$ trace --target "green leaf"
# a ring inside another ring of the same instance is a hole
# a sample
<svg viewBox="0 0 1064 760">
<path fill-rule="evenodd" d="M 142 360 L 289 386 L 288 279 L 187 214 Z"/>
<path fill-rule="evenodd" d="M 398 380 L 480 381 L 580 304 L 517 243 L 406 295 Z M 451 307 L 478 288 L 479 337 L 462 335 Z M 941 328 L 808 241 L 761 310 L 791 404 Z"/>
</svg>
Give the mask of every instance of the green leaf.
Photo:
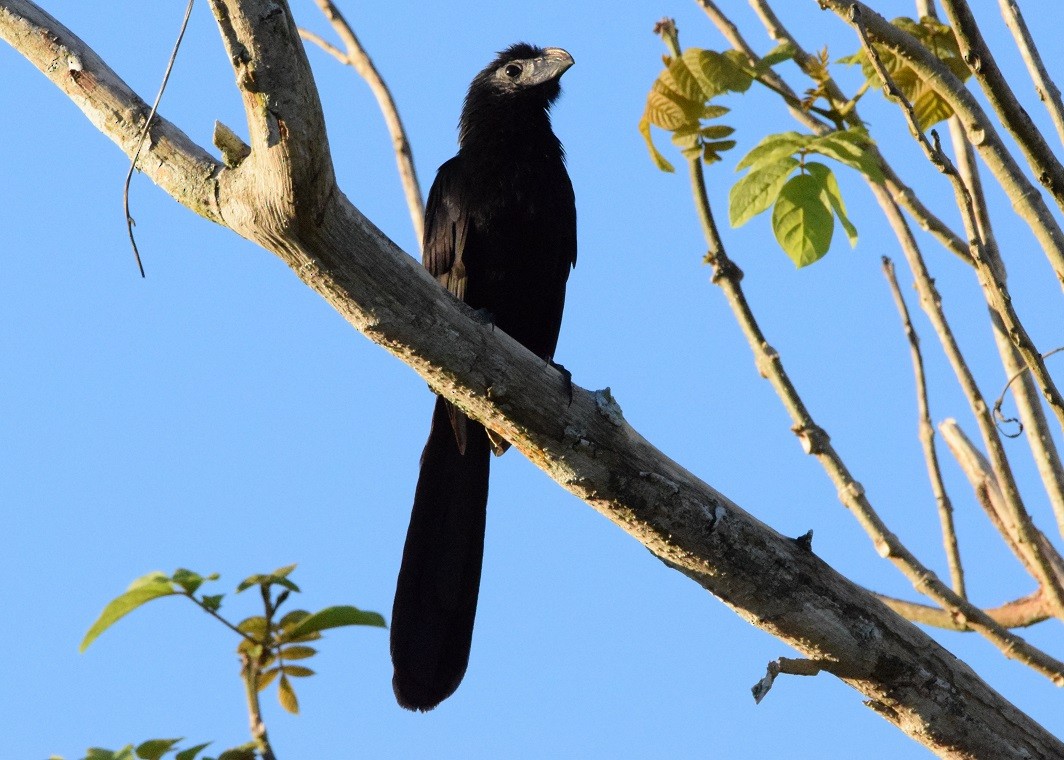
<svg viewBox="0 0 1064 760">
<path fill-rule="evenodd" d="M 728 137 L 734 133 L 735 129 L 729 126 L 723 125 L 710 125 L 700 129 L 698 133 L 704 138 L 712 140 L 717 140 Z"/>
<path fill-rule="evenodd" d="M 216 580 L 219 576 L 217 572 L 205 577 L 197 573 L 183 568 L 178 568 L 170 579 L 182 588 L 188 594 L 194 594 L 205 581 Z"/>
<path fill-rule="evenodd" d="M 718 118 L 729 113 L 731 109 L 727 107 L 713 104 L 707 104 L 704 109 L 702 115 L 702 119 L 710 120 L 713 119 Z"/>
<path fill-rule="evenodd" d="M 278 689 L 278 698 L 281 705 L 288 712 L 294 714 L 298 714 L 299 710 L 298 701 L 295 693 L 291 685 L 286 676 L 283 673 L 280 678 Z"/>
<path fill-rule="evenodd" d="M 300 645 L 291 645 L 281 649 L 281 657 L 285 660 L 297 660 L 310 658 L 317 654 L 317 650 L 313 647 Z"/>
<path fill-rule="evenodd" d="M 284 665 L 281 669 L 284 675 L 292 677 L 308 677 L 314 675 L 315 671 L 307 667 L 295 665 Z"/>
<path fill-rule="evenodd" d="M 691 72 L 704 93 L 704 101 L 726 92 L 742 93 L 749 89 L 753 79 L 745 55 L 731 50 L 723 53 L 695 48 L 689 48 L 683 52 L 680 60 Z"/>
<path fill-rule="evenodd" d="M 829 249 L 834 225 L 832 211 L 825 203 L 822 196 L 823 188 L 816 178 L 807 174 L 799 174 L 790 179 L 783 187 L 773 211 L 773 230 L 779 244 L 799 269 L 821 259 Z"/>
<path fill-rule="evenodd" d="M 813 139 L 808 146 L 808 150 L 834 159 L 860 171 L 877 183 L 883 181 L 884 177 L 867 134 L 861 130 L 852 128 L 847 130 L 834 132 Z"/>
<path fill-rule="evenodd" d="M 739 227 L 755 216 L 770 208 L 775 202 L 788 177 L 799 164 L 798 160 L 788 155 L 773 163 L 760 164 L 758 168 L 752 170 L 732 187 L 729 196 L 729 218 L 733 227 Z"/>
<path fill-rule="evenodd" d="M 743 157 L 736 167 L 736 172 L 746 168 L 756 168 L 760 166 L 773 163 L 786 156 L 790 156 L 806 146 L 814 138 L 791 131 L 769 135 Z"/>
<path fill-rule="evenodd" d="M 724 140 L 722 141 L 705 142 L 703 145 L 703 161 L 708 164 L 711 164 L 722 160 L 720 153 L 733 149 L 737 142 L 733 140 Z"/>
<path fill-rule="evenodd" d="M 129 587 L 127 591 L 114 599 L 106 606 L 84 637 L 78 651 L 83 652 L 100 634 L 120 619 L 135 609 L 152 600 L 177 593 L 168 578 L 157 570 L 134 581 Z"/>
<path fill-rule="evenodd" d="M 257 760 L 256 745 L 253 741 L 224 751 L 216 760 Z"/>
<path fill-rule="evenodd" d="M 769 68 L 782 62 L 793 58 L 796 51 L 795 46 L 788 41 L 777 46 L 758 61 L 755 67 L 755 71 L 759 74 L 765 73 Z"/>
<path fill-rule="evenodd" d="M 386 628 L 386 623 L 379 613 L 364 611 L 352 606 L 331 606 L 305 618 L 291 628 L 286 630 L 282 640 L 292 641 L 307 634 L 337 627 L 359 625 Z"/>
<path fill-rule="evenodd" d="M 857 230 L 848 217 L 846 209 L 836 177 L 828 166 L 815 162 L 808 162 L 804 167 L 821 185 L 823 189 L 823 197 L 838 218 L 848 238 L 851 248 L 855 248 L 858 240 Z"/>
<path fill-rule="evenodd" d="M 653 142 L 650 127 L 650 122 L 645 115 L 639 122 L 639 131 L 646 143 L 652 159 L 659 170 L 671 173 L 675 171 L 674 167 L 656 148 Z"/>
<path fill-rule="evenodd" d="M 237 624 L 237 628 L 242 632 L 247 634 L 260 641 L 264 640 L 268 632 L 266 619 L 262 616 L 251 616 Z"/>
<path fill-rule="evenodd" d="M 202 595 L 201 600 L 202 604 L 209 610 L 215 612 L 220 609 L 224 594 L 220 594 L 216 595 Z"/>
<path fill-rule="evenodd" d="M 257 690 L 260 692 L 264 691 L 275 679 L 279 675 L 280 671 L 278 668 L 272 668 L 262 672 L 257 681 Z"/>
<path fill-rule="evenodd" d="M 171 751 L 173 747 L 181 741 L 181 738 L 175 739 L 155 739 L 146 741 L 137 746 L 135 751 L 138 758 L 142 760 L 159 760 L 166 754 Z"/>
<path fill-rule="evenodd" d="M 250 576 L 240 583 L 236 591 L 239 593 L 253 586 L 258 585 L 262 586 L 279 585 L 284 587 L 299 594 L 300 590 L 294 583 L 286 578 L 297 566 L 295 563 L 287 566 L 280 568 L 269 574 L 258 574 Z"/>
<path fill-rule="evenodd" d="M 174 760 L 195 760 L 196 756 L 204 749 L 209 746 L 210 742 L 209 742 L 187 748 L 177 753 Z"/>
</svg>

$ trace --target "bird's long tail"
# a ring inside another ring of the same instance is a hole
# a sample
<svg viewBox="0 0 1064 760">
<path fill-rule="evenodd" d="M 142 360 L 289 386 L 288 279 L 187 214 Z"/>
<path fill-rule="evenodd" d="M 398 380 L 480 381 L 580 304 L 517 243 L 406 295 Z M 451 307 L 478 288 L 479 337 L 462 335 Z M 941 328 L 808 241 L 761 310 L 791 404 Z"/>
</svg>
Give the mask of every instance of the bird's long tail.
<svg viewBox="0 0 1064 760">
<path fill-rule="evenodd" d="M 480 583 L 488 490 L 490 447 L 484 428 L 473 420 L 464 420 L 465 453 L 459 449 L 455 431 L 445 400 L 437 397 L 429 436 L 423 454 L 397 587 L 391 621 L 391 653 L 394 667 L 393 686 L 399 704 L 409 709 L 428 711 L 454 692 L 463 678 L 468 662 Z"/>
</svg>

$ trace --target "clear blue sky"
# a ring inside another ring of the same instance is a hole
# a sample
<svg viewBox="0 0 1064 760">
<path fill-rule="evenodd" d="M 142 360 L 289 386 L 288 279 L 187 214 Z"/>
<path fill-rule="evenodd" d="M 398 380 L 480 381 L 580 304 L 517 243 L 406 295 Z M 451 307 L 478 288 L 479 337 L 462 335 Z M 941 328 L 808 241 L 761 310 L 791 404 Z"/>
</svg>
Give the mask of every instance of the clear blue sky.
<svg viewBox="0 0 1064 760">
<path fill-rule="evenodd" d="M 0 757 L 27 760 L 168 735 L 230 746 L 247 740 L 233 636 L 180 600 L 162 600 L 119 623 L 82 656 L 76 645 L 105 602 L 146 571 L 182 566 L 223 575 L 219 590 L 231 590 L 243 576 L 297 561 L 305 608 L 347 603 L 388 614 L 432 396 L 413 372 L 359 335 L 273 256 L 190 213 L 138 175 L 131 196 L 148 279 L 139 279 L 125 236 L 120 197 L 127 161 L 44 77 L 10 49 L 0 45 L 0 167 L 0 487 L 6 579 L 0 587 L 5 668 L 0 690 Z M 743 621 L 513 453 L 493 463 L 485 569 L 472 660 L 459 692 L 430 715 L 407 714 L 393 703 L 385 631 L 347 629 L 325 638 L 314 678 L 299 684 L 303 715 L 290 717 L 268 696 L 266 717 L 280 758 L 415 757 L 696 757 L 922 758 L 928 753 L 862 705 L 860 695 L 830 677 L 783 680 L 759 707 L 748 693 L 769 660 L 794 652 Z M 580 261 L 573 275 L 558 356 L 584 388 L 611 387 L 629 420 L 655 444 L 764 521 L 789 536 L 814 529 L 816 552 L 862 585 L 912 598 L 908 584 L 878 557 L 816 464 L 802 452 L 701 260 L 704 249 L 684 175 L 662 175 L 651 163 L 635 127 L 664 50 L 650 29 L 663 14 L 677 16 L 684 45 L 722 48 L 724 44 L 693 2 L 677 0 L 604 5 L 556 0 L 512 4 L 481 2 L 341 4 L 396 94 L 425 187 L 455 148 L 457 117 L 468 80 L 498 49 L 518 40 L 566 47 L 576 59 L 555 112 L 555 128 L 567 147 L 579 208 Z M 769 338 L 883 516 L 925 563 L 945 573 L 935 513 L 916 438 L 913 389 L 906 345 L 879 268 L 880 255 L 901 256 L 863 182 L 839 172 L 861 244 L 852 252 L 840 233 L 824 262 L 797 272 L 775 245 L 765 217 L 724 235 Z M 349 198 L 407 251 L 416 250 L 385 130 L 369 91 L 355 75 L 316 50 L 310 52 L 325 106 L 337 176 Z M 155 93 L 185 2 L 46 0 L 46 8 L 84 38 L 144 97 Z M 216 118 L 245 133 L 238 97 L 207 3 L 198 4 L 161 112 L 206 146 Z M 988 607 L 1028 593 L 1034 586 L 988 528 L 956 466 L 945 459 L 973 598 Z M 1002 204 L 997 223 L 1023 313 L 1043 350 L 1064 342 L 1060 292 L 1029 234 Z M 925 239 L 930 262 L 985 392 L 993 398 L 1003 382 L 971 272 Z M 1051 730 L 1064 731 L 1060 691 L 969 634 L 938 638 Z M 795 128 L 773 98 L 757 93 L 729 102 L 741 146 L 707 175 L 722 224 L 735 161 L 767 132 Z M 956 225 L 949 188 L 928 171 L 893 110 L 872 92 L 861 107 L 905 178 L 928 185 L 927 201 Z M 778 4 L 807 47 L 843 56 L 857 47 L 848 29 L 809 0 Z M 933 414 L 974 426 L 922 315 L 917 316 L 932 379 Z M 1052 535 L 1050 512 L 1017 443 L 1009 443 L 1032 510 Z M 1025 3 L 1048 61 L 1062 60 L 1061 35 L 1046 32 L 1051 3 Z M 733 10 L 760 51 L 771 48 L 743 2 Z M 1004 37 L 995 2 L 975 2 L 993 41 Z M 1059 623 L 1029 630 L 1029 638 L 1062 653 Z M 293 0 L 300 23 L 328 33 L 311 1 Z M 875 2 L 887 16 L 914 15 L 911 1 Z M 1011 49 L 1001 62 L 1028 94 Z M 226 604 L 234 615 L 251 614 L 253 598 Z M 837 70 L 851 92 L 856 72 Z M 1052 134 L 1036 102 L 1030 113 Z"/>
</svg>

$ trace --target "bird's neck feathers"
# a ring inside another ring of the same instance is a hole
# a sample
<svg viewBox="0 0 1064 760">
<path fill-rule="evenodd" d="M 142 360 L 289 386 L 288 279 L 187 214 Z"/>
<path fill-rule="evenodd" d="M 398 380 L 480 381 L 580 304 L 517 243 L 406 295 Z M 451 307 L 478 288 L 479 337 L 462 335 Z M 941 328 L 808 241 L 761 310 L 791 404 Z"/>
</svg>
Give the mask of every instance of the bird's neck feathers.
<svg viewBox="0 0 1064 760">
<path fill-rule="evenodd" d="M 535 160 L 552 159 L 560 160 L 565 157 L 561 143 L 552 131 L 549 113 L 550 103 L 528 102 L 495 102 L 489 98 L 467 98 L 460 122 L 459 133 L 460 154 L 471 159 L 481 156 L 497 160 L 499 156 L 509 156 L 516 160 L 531 159 Z"/>
</svg>

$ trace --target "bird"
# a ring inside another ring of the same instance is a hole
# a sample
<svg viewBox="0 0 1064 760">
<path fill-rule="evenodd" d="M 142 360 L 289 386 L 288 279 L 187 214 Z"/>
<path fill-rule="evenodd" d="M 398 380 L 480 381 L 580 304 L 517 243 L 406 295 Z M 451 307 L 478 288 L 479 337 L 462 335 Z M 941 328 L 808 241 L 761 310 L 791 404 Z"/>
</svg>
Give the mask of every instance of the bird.
<svg viewBox="0 0 1064 760">
<path fill-rule="evenodd" d="M 546 362 L 552 365 L 562 318 L 567 279 L 577 257 L 575 192 L 566 169 L 564 148 L 552 129 L 549 110 L 561 93 L 559 78 L 575 63 L 572 55 L 560 48 L 518 43 L 506 48 L 471 81 L 460 116 L 458 153 L 439 167 L 426 204 L 422 260 L 431 275 L 452 294 Z M 438 396 L 423 453 L 393 606 L 390 638 L 394 694 L 401 707 L 426 712 L 454 693 L 464 676 L 469 658 L 481 575 L 491 453 L 501 455 L 510 444 Z"/>
</svg>

